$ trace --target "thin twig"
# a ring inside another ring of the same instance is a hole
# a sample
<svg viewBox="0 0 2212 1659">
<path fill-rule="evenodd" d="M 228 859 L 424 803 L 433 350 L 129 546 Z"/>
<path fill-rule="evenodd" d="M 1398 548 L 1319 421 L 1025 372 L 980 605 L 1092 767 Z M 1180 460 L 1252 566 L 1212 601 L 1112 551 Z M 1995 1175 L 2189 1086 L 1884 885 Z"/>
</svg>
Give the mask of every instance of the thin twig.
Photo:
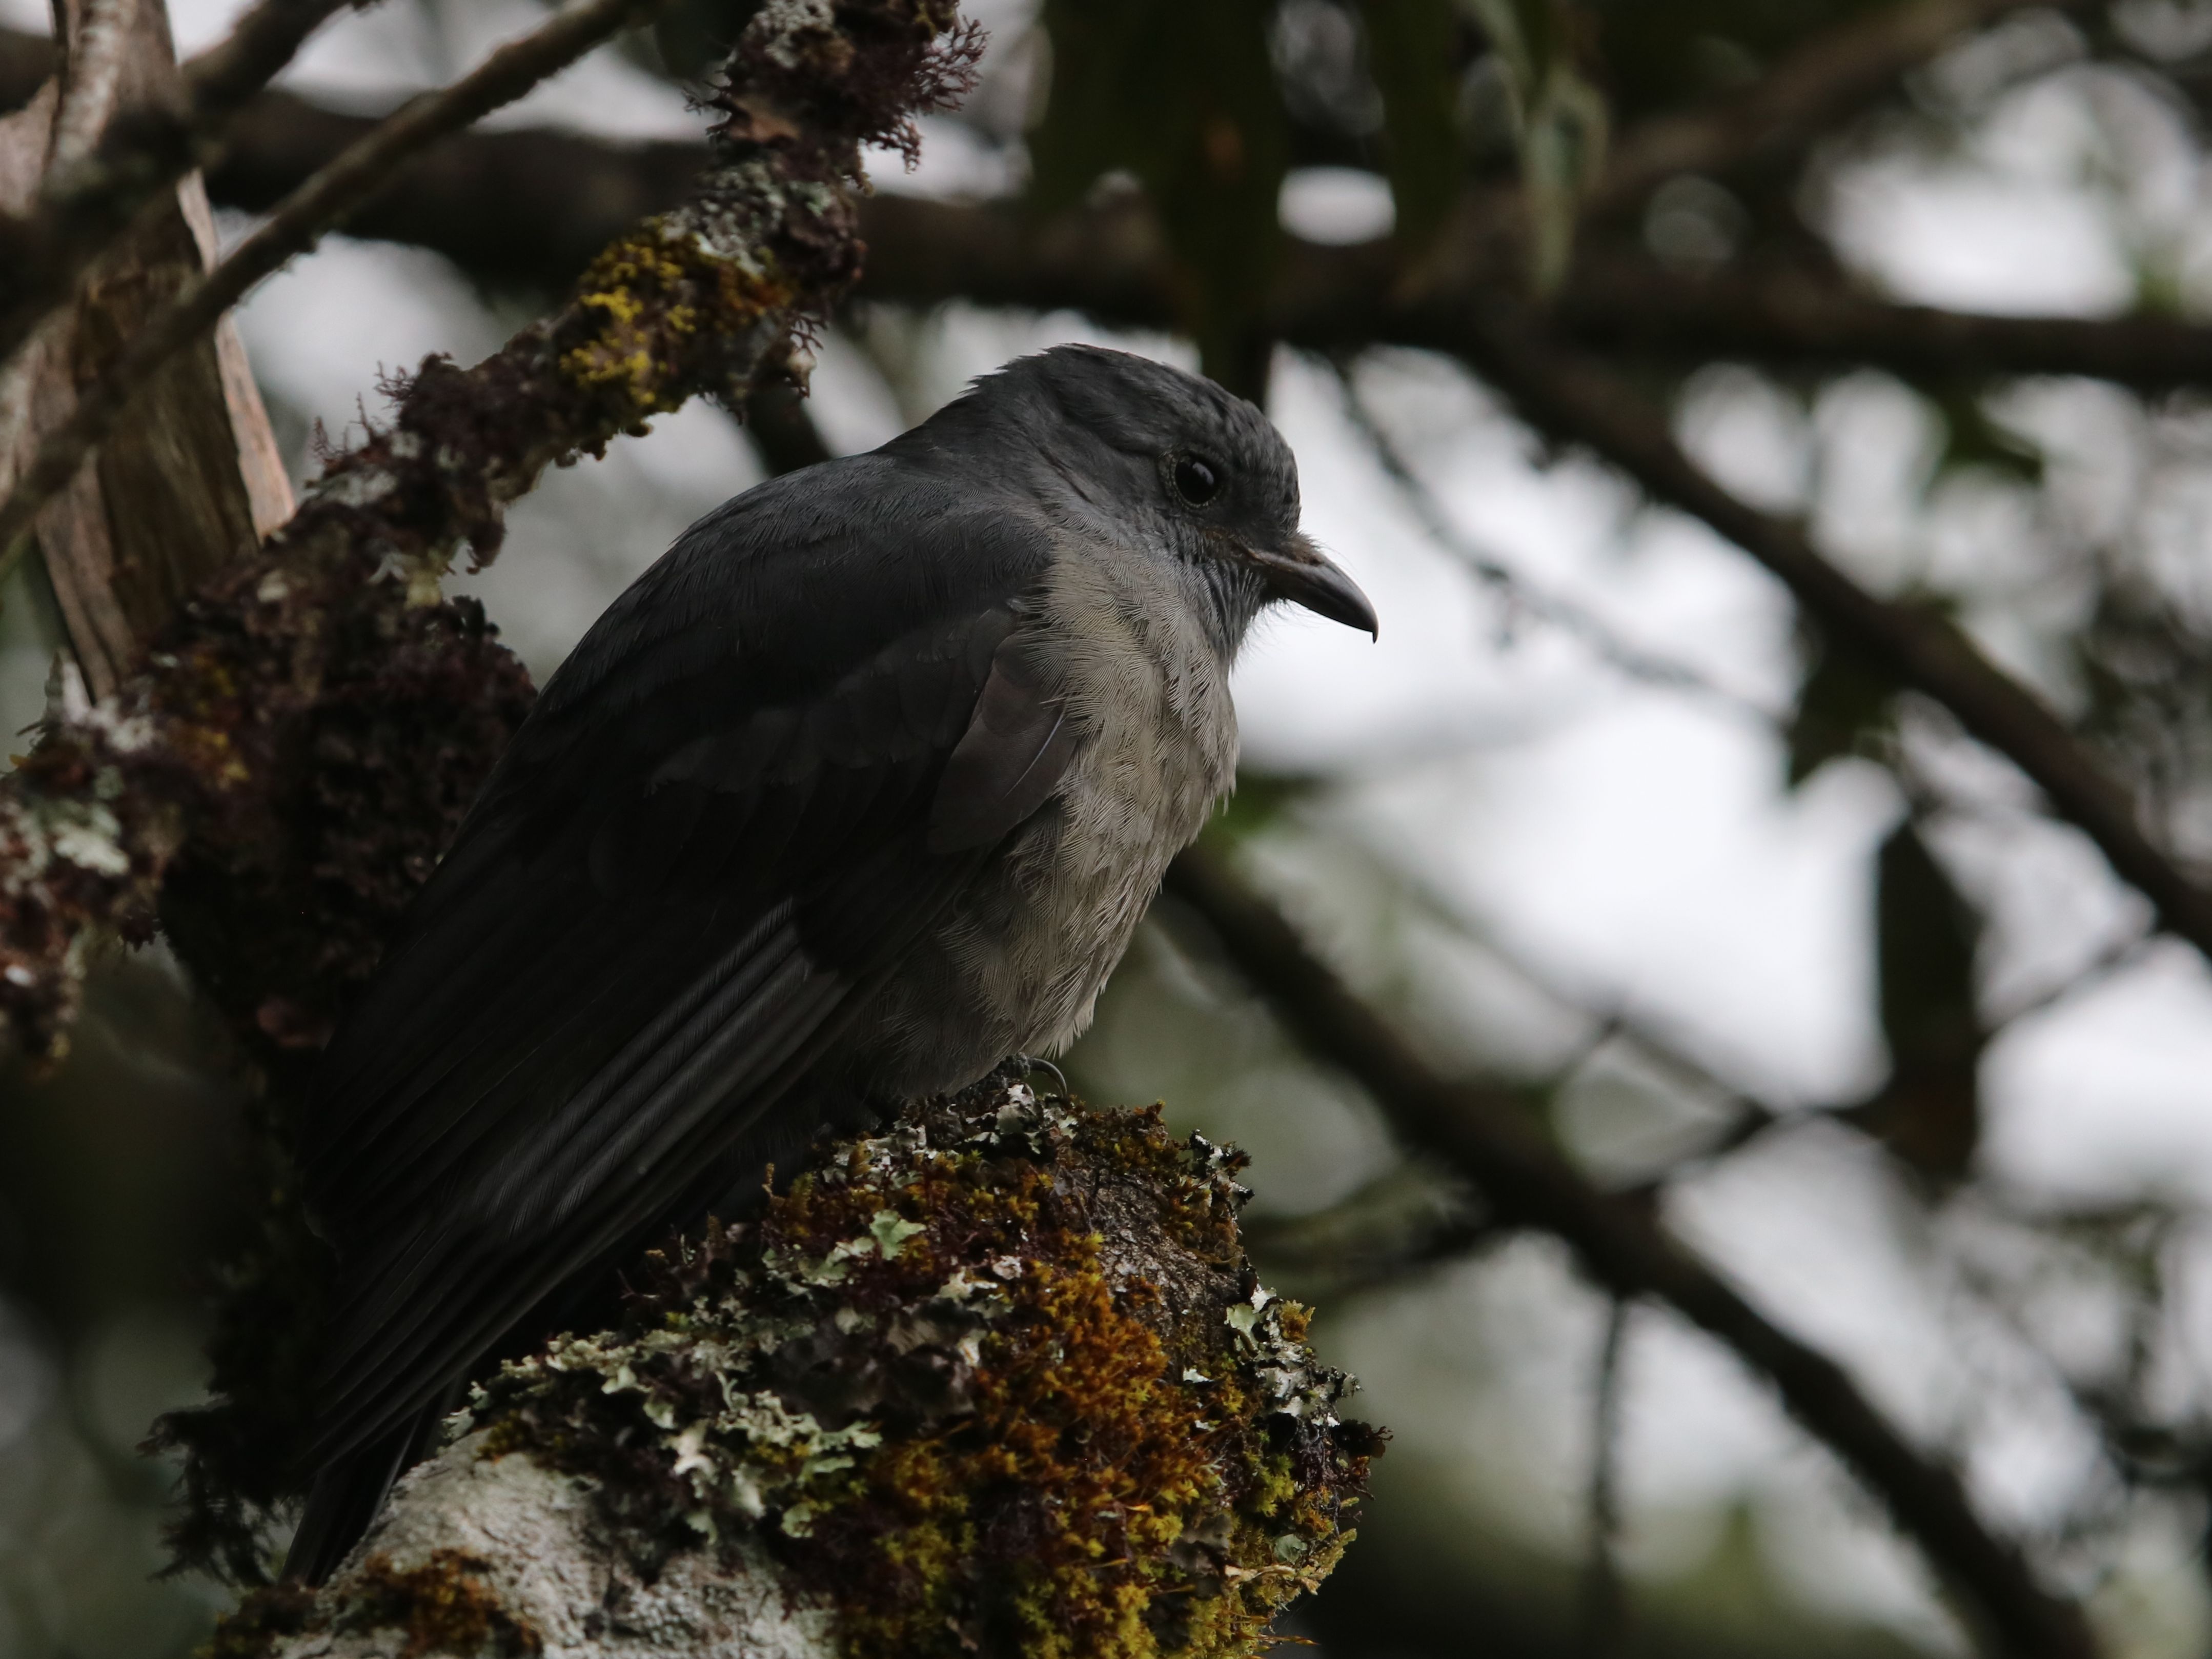
<svg viewBox="0 0 2212 1659">
<path fill-rule="evenodd" d="M 20 220 L 0 222 L 0 361 L 14 354 L 52 311 L 66 301 L 89 264 L 167 187 L 218 155 L 228 122 L 291 58 L 308 33 L 348 0 L 260 0 L 226 40 L 184 66 L 180 105 L 154 103 L 130 108 L 92 127 L 92 142 L 60 151 L 34 210 Z"/>
<path fill-rule="evenodd" d="M 1611 1297 L 1596 1365 L 1592 1409 L 1592 1462 L 1587 1503 L 1588 1559 L 1583 1590 L 1582 1650 L 1585 1659 L 1612 1659 L 1624 1650 L 1627 1631 L 1627 1596 L 1619 1559 L 1620 1504 L 1618 1473 L 1621 1437 L 1623 1350 L 1633 1304 L 1616 1294 Z"/>
<path fill-rule="evenodd" d="M 1583 207 L 1586 213 L 1602 214 L 1631 206 L 1666 179 L 1686 173 L 1718 173 L 1802 149 L 1854 110 L 1889 90 L 1903 76 L 1971 31 L 2047 0 L 1918 0 L 1918 3 L 1881 7 L 1816 33 L 1789 52 L 1740 94 L 1689 113 L 1652 118 L 1624 134 Z M 2061 0 L 2060 9 L 2080 9 L 2087 0 Z"/>
<path fill-rule="evenodd" d="M 1349 363 L 1340 356 L 1332 360 L 1347 416 L 1429 538 L 1516 611 L 1530 616 L 1583 642 L 1602 661 L 1634 680 L 1707 698 L 1771 726 L 1780 726 L 1783 715 L 1714 682 L 1691 665 L 1644 650 L 1623 639 L 1595 613 L 1535 584 L 1470 538 L 1413 466 L 1355 385 Z"/>
<path fill-rule="evenodd" d="M 290 62 L 307 37 L 342 5 L 363 5 L 363 0 L 261 0 L 240 18 L 228 36 L 195 56 L 182 67 L 195 119 L 204 125 L 242 106 Z"/>
<path fill-rule="evenodd" d="M 47 434 L 15 491 L 0 507 L 1 582 L 21 551 L 21 536 L 43 505 L 64 487 L 146 383 L 167 360 L 208 330 L 253 285 L 313 246 L 408 160 L 439 138 L 520 97 L 615 32 L 648 15 L 668 0 L 585 0 L 527 36 L 502 47 L 466 77 L 436 93 L 411 100 L 295 191 L 222 264 L 154 316 L 108 368 L 82 394 L 72 416 Z"/>
<path fill-rule="evenodd" d="M 2212 956 L 2212 896 L 2141 825 L 2135 801 L 2033 692 L 1990 663 L 1955 625 L 1934 611 L 1881 600 L 1819 554 L 1799 525 L 1753 507 L 1723 487 L 1682 452 L 1662 415 L 1606 368 L 1550 343 L 1527 313 L 1502 303 L 1469 308 L 1471 362 L 1535 427 L 1558 439 L 1584 444 L 1636 481 L 1650 495 L 1702 520 L 1781 579 L 1812 621 L 1896 678 L 1945 706 L 1972 735 L 2008 758 L 2041 789 L 2055 811 L 2088 834 L 2120 877 L 2150 899 L 2165 925 Z"/>
<path fill-rule="evenodd" d="M 1499 1091 L 1441 1075 L 1316 955 L 1274 905 L 1211 853 L 1194 849 L 1171 866 L 1168 890 L 1204 918 L 1234 965 L 1280 1017 L 1287 1033 L 1310 1053 L 1361 1082 L 1401 1137 L 1443 1158 L 1475 1184 L 1504 1222 L 1550 1232 L 1571 1244 L 1595 1279 L 1617 1296 L 1665 1300 L 1773 1381 L 1788 1410 L 1880 1496 L 1893 1519 L 1977 1609 L 1999 1649 L 2023 1659 L 2088 1659 L 2098 1649 L 2079 1607 L 2041 1586 L 2017 1548 L 1990 1532 L 1974 1512 L 1955 1472 L 1911 1446 L 1835 1362 L 1775 1326 L 1640 1206 L 1603 1194 L 1576 1170 Z"/>
<path fill-rule="evenodd" d="M 2021 1021 L 2051 1010 L 2143 960 L 2157 938 L 2153 934 L 2132 936 L 2112 941 L 2081 965 L 2056 978 L 2053 981 L 2024 995 L 1992 1018 L 1990 1029 L 1992 1036 Z"/>
</svg>

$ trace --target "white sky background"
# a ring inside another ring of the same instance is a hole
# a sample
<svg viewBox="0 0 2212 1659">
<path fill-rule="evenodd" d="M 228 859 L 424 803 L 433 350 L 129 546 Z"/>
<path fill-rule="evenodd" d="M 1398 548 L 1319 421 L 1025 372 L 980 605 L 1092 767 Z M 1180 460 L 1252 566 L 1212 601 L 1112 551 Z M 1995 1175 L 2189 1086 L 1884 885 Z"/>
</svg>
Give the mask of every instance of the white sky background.
<svg viewBox="0 0 2212 1659">
<path fill-rule="evenodd" d="M 1884 1072 L 1872 997 L 1870 856 L 1902 809 L 1886 775 L 1847 762 L 1790 793 L 1771 709 L 1786 708 L 1799 673 L 1790 606 L 1775 582 L 1699 526 L 1651 509 L 1585 460 L 1546 461 L 1493 398 L 1453 368 L 1411 355 L 1378 354 L 1358 384 L 1467 538 L 1540 590 L 1573 599 L 1643 652 L 1689 665 L 1727 695 L 1709 698 L 1639 684 L 1540 621 L 1512 618 L 1419 526 L 1347 421 L 1332 376 L 1285 353 L 1270 410 L 1299 453 L 1310 527 L 1368 590 L 1383 621 L 1380 644 L 1297 612 L 1263 628 L 1237 679 L 1249 761 L 1357 777 L 1314 821 L 1320 848 L 1279 854 L 1318 923 L 1371 951 L 1325 847 L 1350 838 L 1419 874 L 1500 950 L 1589 1007 L 1633 1015 L 1731 1082 L 1789 1108 L 1848 1101 Z M 1837 1353 L 1913 1431 L 1964 1446 L 1972 1488 L 1994 1516 L 2028 1528 L 2052 1519 L 2094 1451 L 2053 1386 L 1992 1317 L 1972 1313 L 1950 1263 L 1980 1249 L 2017 1261 L 2001 1218 L 1917 1219 L 1880 1159 L 1838 1129 L 1785 1131 L 1681 1188 L 1674 1218 L 1778 1320 Z M 1961 155 L 1929 157 L 1901 138 L 1836 173 L 1825 207 L 1850 258 L 1900 297 L 1984 311 L 2094 314 L 2128 305 L 2146 266 L 2212 306 L 2212 223 L 2190 139 L 2172 114 L 2118 75 L 2080 70 L 1996 95 Z M 2041 642 L 2072 617 L 2057 541 L 2000 483 L 1950 485 L 1923 501 L 1934 439 L 1918 401 L 1879 375 L 1832 384 L 1808 412 L 1745 373 L 1703 376 L 1680 411 L 1684 438 L 1728 483 L 1767 506 L 1808 508 L 1830 550 L 1878 588 L 1925 573 L 1978 599 L 1966 613 L 1994 653 L 2065 701 Z M 1333 1356 L 1363 1375 L 1365 1412 L 1399 1431 L 1391 1457 L 1477 1470 L 1493 1526 L 1510 1510 L 1546 1545 L 1576 1551 L 1595 1311 L 1551 1246 L 1534 1240 L 1352 1310 L 1327 1328 Z M 1780 1576 L 1811 1602 L 1875 1611 L 1937 1651 L 1956 1644 L 1916 1561 L 1731 1360 L 1662 1314 L 1635 1323 L 1625 1456 L 1631 1565 L 1662 1576 L 1693 1568 L 1736 1501 L 1753 1504 Z M 1988 1058 L 1987 1173 L 2024 1201 L 2112 1200 L 2145 1191 L 2212 1200 L 2212 975 L 2191 951 L 2166 945 L 2008 1032 Z M 601 607 L 690 520 L 759 477 L 751 453 L 724 414 L 697 405 L 548 483 L 517 508 L 498 564 L 465 580 L 542 678 Z M 343 430 L 386 371 L 441 349 L 468 362 L 495 348 L 515 324 L 435 255 L 337 239 L 255 293 L 240 318 L 258 374 L 286 412 Z M 2075 835 L 2027 813 L 2009 775 L 1931 732 L 1928 764 L 1975 810 L 1945 822 L 1940 848 L 1994 915 L 1984 971 L 1994 1007 L 2036 995 L 2142 925 L 2141 909 Z M 875 444 L 1009 355 L 1098 332 L 1072 316 L 1017 319 L 958 309 L 871 341 L 911 367 L 894 388 L 860 344 L 833 334 L 815 381 L 814 415 L 836 448 Z M 392 0 L 321 35 L 288 78 L 312 94 L 377 108 L 544 16 L 529 0 L 488 0 L 436 12 Z M 2135 510 L 2122 436 L 2137 407 L 2096 387 L 2023 387 L 2019 422 L 2054 447 L 2060 504 L 2089 523 Z M 2100 1604 L 2134 1655 L 2197 1651 L 2209 1626 L 2179 1524 L 2142 1529 Z M 1587 1023 L 1523 989 L 1499 1003 L 1496 961 L 1470 946 L 1444 949 L 1423 1018 L 1495 1036 L 1531 1066 L 1571 1054 Z M 605 52 L 501 118 L 646 137 L 694 131 L 675 93 Z M 1349 1122 L 1271 1139 L 1264 1103 L 1226 1126 L 1255 1146 L 1261 1202 L 1320 1203 L 1372 1169 L 1377 1143 Z M 1308 234 L 1353 240 L 1388 224 L 1372 180 L 1328 172 L 1292 179 L 1285 216 Z M 919 174 L 882 169 L 884 188 L 988 191 L 1020 171 L 963 129 L 933 121 Z M 2029 18 L 1941 83 L 1964 98 L 2008 61 L 2064 61 L 2063 26 Z M 2160 486 L 2176 568 L 2204 569 L 2203 471 Z M 222 28 L 226 0 L 172 0 L 186 51 Z M 0 19 L 42 27 L 43 3 L 0 0 Z M 1171 341 L 1118 342 L 1188 362 Z M 1133 1095 L 1171 1091 L 1135 1071 Z"/>
</svg>

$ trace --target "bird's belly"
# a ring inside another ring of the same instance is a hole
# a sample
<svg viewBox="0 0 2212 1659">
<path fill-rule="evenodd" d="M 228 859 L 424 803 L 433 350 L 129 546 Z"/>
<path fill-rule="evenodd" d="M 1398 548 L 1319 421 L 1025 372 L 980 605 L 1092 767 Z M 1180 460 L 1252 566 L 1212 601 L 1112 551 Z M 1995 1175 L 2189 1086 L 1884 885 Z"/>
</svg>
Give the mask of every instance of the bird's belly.
<svg viewBox="0 0 2212 1659">
<path fill-rule="evenodd" d="M 1172 858 L 1196 836 L 1212 805 L 1234 779 L 1234 724 L 1208 720 L 1194 731 L 1177 721 L 1127 733 L 1100 733 L 1074 764 L 1056 799 L 1015 833 L 965 890 L 952 914 L 885 989 L 871 1033 L 888 1061 L 877 1087 L 886 1097 L 949 1090 L 972 1080 L 1008 1054 L 1056 1054 L 1089 1026 L 1097 994 L 1126 950 Z"/>
</svg>

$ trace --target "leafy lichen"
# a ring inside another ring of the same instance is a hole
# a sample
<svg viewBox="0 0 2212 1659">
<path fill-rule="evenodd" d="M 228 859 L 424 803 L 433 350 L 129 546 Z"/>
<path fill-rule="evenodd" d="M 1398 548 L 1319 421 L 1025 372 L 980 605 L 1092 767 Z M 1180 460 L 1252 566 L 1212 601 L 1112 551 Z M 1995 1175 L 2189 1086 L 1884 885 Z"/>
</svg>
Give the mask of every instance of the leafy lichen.
<svg viewBox="0 0 2212 1659">
<path fill-rule="evenodd" d="M 850 1659 L 1000 1651 L 1057 1659 L 1205 1658 L 1255 1651 L 1277 1610 L 1327 1572 L 1344 1547 L 1378 1435 L 1334 1414 L 1347 1379 L 1320 1365 L 1304 1342 L 1305 1313 L 1259 1286 L 1237 1244 L 1237 1155 L 1166 1131 L 1157 1112 L 1093 1111 L 1002 1077 L 961 1097 L 910 1107 L 883 1133 L 848 1142 L 745 1224 L 713 1226 L 656 1251 L 637 1279 L 625 1328 L 605 1337 L 562 1339 L 504 1370 L 474 1395 L 467 1426 L 488 1427 L 487 1452 L 521 1451 L 593 1479 L 617 1534 L 645 1555 L 714 1547 L 748 1528 L 835 1608 Z"/>
</svg>

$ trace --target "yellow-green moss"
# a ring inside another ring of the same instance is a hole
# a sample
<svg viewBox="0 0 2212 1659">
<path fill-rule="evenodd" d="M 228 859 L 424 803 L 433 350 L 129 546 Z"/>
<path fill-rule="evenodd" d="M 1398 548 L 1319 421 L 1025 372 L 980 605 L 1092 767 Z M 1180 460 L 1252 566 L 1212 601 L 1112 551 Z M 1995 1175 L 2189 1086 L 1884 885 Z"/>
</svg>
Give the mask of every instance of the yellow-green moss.
<svg viewBox="0 0 2212 1659">
<path fill-rule="evenodd" d="M 766 313 L 793 303 L 797 288 L 766 262 L 757 268 L 708 252 L 696 238 L 649 220 L 601 251 L 580 279 L 577 304 L 597 325 L 582 338 L 566 343 L 559 361 L 562 371 L 575 386 L 596 393 L 615 395 L 626 404 L 630 422 L 676 408 L 696 389 L 685 357 L 697 336 L 739 337 Z"/>
<path fill-rule="evenodd" d="M 1205 1659 L 1255 1651 L 1275 1611 L 1326 1572 L 1340 1553 L 1376 1436 L 1333 1414 L 1346 1382 L 1304 1347 L 1304 1312 L 1259 1288 L 1236 1243 L 1237 1158 L 1196 1138 L 1176 1139 L 1149 1113 L 1092 1112 L 1003 1079 L 959 1101 L 912 1108 L 887 1133 L 848 1142 L 750 1222 L 671 1244 L 648 1267 L 629 1328 L 616 1337 L 564 1340 L 502 1373 L 475 1401 L 495 1450 L 522 1449 L 593 1476 L 621 1529 L 654 1549 L 692 1547 L 752 1527 L 799 1579 L 833 1605 L 849 1659 L 1013 1652 L 1042 1659 Z"/>
</svg>

